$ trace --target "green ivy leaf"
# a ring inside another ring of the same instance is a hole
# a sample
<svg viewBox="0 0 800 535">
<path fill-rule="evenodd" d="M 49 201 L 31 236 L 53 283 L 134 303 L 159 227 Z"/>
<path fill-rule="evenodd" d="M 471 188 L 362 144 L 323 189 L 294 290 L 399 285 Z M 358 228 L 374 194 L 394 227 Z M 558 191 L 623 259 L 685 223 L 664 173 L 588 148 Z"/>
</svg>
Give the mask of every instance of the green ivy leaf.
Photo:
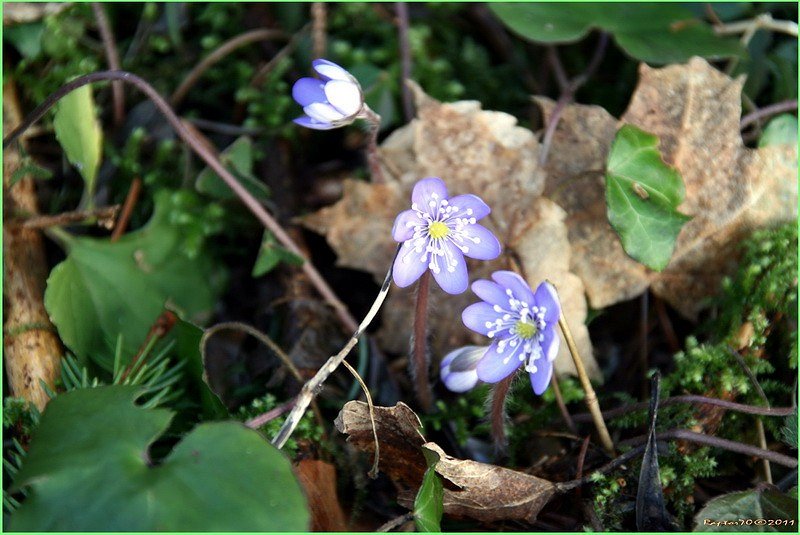
<svg viewBox="0 0 800 535">
<path fill-rule="evenodd" d="M 64 150 L 69 161 L 78 169 L 84 180 L 85 185 L 84 198 L 84 206 L 90 206 L 94 191 L 96 178 L 102 155 L 102 143 L 103 133 L 96 115 L 91 87 L 87 85 L 79 88 L 66 95 L 58 104 L 55 114 L 54 127 L 56 137 Z"/>
<path fill-rule="evenodd" d="M 624 125 L 616 134 L 608 157 L 606 176 L 606 195 L 608 219 L 619 236 L 626 253 L 636 260 L 655 270 L 661 271 L 669 262 L 678 235 L 683 225 L 691 218 L 678 212 L 676 208 L 683 200 L 685 191 L 682 179 L 678 172 L 664 163 L 657 148 L 658 138 L 631 125 Z"/>
<path fill-rule="evenodd" d="M 443 514 L 443 501 L 444 491 L 441 476 L 435 472 L 435 467 L 440 457 L 434 452 L 423 448 L 428 467 L 424 475 L 422 483 L 415 499 L 413 512 L 415 524 L 419 532 L 441 532 L 440 524 Z"/>
<path fill-rule="evenodd" d="M 696 515 L 694 532 L 797 532 L 797 517 L 798 503 L 797 499 L 774 490 L 754 490 L 726 494 L 710 500 L 702 510 Z M 785 521 L 779 525 L 767 525 L 768 520 Z M 765 520 L 763 525 L 756 524 L 756 520 Z M 748 524 L 748 519 L 754 521 Z"/>
<path fill-rule="evenodd" d="M 50 402 L 33 437 L 28 455 L 14 482 L 16 488 L 31 486 L 31 492 L 21 507 L 11 516 L 10 529 L 17 531 L 304 531 L 308 528 L 309 516 L 302 492 L 292 473 L 289 460 L 257 433 L 235 422 L 218 422 L 198 425 L 162 460 L 156 463 L 150 458 L 152 444 L 168 427 L 173 415 L 171 411 L 156 409 L 147 410 L 136 406 L 137 387 L 111 386 L 78 390 L 60 395 Z"/>
<path fill-rule="evenodd" d="M 759 148 L 772 145 L 781 145 L 785 144 L 792 145 L 797 145 L 798 139 L 798 120 L 794 115 L 788 114 L 781 114 L 770 121 L 764 129 L 758 143 Z"/>
<path fill-rule="evenodd" d="M 273 234 L 267 230 L 265 230 L 259 252 L 252 271 L 252 277 L 259 277 L 271 271 L 282 261 L 288 264 L 301 266 L 304 260 L 290 251 L 279 245 Z"/>
<path fill-rule="evenodd" d="M 269 190 L 265 184 L 253 175 L 253 167 L 254 161 L 252 141 L 243 135 L 221 152 L 219 157 L 220 161 L 255 198 L 262 199 L 269 198 L 270 194 Z M 214 171 L 207 167 L 197 176 L 195 184 L 196 190 L 218 199 L 225 200 L 235 199 L 235 195 L 228 186 Z"/>
<path fill-rule="evenodd" d="M 70 350 L 80 357 L 89 358 L 108 370 L 112 369 L 117 337 L 123 335 L 123 355 L 129 358 L 137 352 L 152 325 L 167 304 L 185 318 L 201 323 L 208 315 L 222 286 L 223 278 L 207 255 L 187 256 L 182 241 L 183 236 L 179 227 L 169 224 L 169 192 L 163 191 L 156 194 L 154 215 L 146 226 L 125 236 L 113 243 L 106 239 L 86 238 L 67 238 L 68 257 L 53 269 L 48 280 L 44 298 L 45 306 L 63 341 Z"/>
<path fill-rule="evenodd" d="M 618 45 L 630 55 L 639 60 L 659 64 L 686 62 L 695 55 L 711 59 L 745 55 L 744 49 L 736 39 L 718 37 L 709 25 L 694 16 L 690 10 L 678 4 L 630 4 L 600 3 L 584 4 L 567 8 L 561 3 L 493 3 L 490 8 L 506 26 L 522 37 L 540 43 L 571 43 L 582 39 L 594 28 L 612 33 Z"/>
</svg>

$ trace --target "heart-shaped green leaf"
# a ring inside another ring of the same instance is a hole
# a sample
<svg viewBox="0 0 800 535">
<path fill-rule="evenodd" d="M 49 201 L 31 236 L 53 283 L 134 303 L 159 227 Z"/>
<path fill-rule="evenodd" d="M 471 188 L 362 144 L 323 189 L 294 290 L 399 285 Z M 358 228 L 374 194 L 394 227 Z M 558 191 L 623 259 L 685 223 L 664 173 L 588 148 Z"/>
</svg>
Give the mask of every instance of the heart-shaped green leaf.
<svg viewBox="0 0 800 535">
<path fill-rule="evenodd" d="M 61 395 L 50 402 L 33 437 L 28 455 L 14 482 L 16 488 L 30 486 L 30 492 L 23 504 L 11 517 L 10 528 L 15 531 L 304 531 L 308 528 L 309 516 L 302 492 L 292 473 L 289 461 L 260 435 L 236 422 L 221 422 L 198 425 L 162 461 L 154 462 L 150 457 L 149 447 L 168 427 L 173 414 L 166 410 L 147 410 L 134 405 L 138 388 L 124 385 L 78 390 Z"/>
<path fill-rule="evenodd" d="M 677 211 L 677 207 L 683 200 L 685 191 L 683 181 L 678 172 L 664 163 L 658 150 L 658 138 L 631 125 L 624 125 L 617 133 L 608 156 L 606 176 L 606 195 L 608 220 L 620 237 L 625 252 L 636 260 L 659 272 L 666 267 L 673 252 L 678 234 L 685 223 L 691 218 Z"/>
<path fill-rule="evenodd" d="M 68 257 L 53 269 L 47 282 L 45 305 L 64 343 L 78 356 L 91 359 L 107 369 L 112 369 L 116 343 L 119 333 L 123 335 L 123 356 L 129 358 L 137 352 L 152 325 L 167 304 L 183 317 L 201 323 L 212 307 L 221 288 L 222 279 L 207 255 L 188 256 L 184 251 L 181 228 L 169 222 L 169 193 L 165 191 L 156 195 L 156 209 L 150 221 L 144 228 L 130 233 L 113 243 L 106 239 L 84 238 L 67 238 Z"/>
<path fill-rule="evenodd" d="M 612 33 L 619 46 L 635 59 L 660 64 L 685 62 L 694 56 L 716 58 L 744 55 L 744 49 L 736 40 L 717 36 L 709 25 L 694 16 L 690 10 L 678 4 L 642 3 L 638 4 L 594 3 L 567 6 L 561 3 L 499 3 L 491 5 L 492 11 L 513 31 L 522 37 L 540 43 L 568 43 L 580 40 L 594 28 Z"/>
</svg>

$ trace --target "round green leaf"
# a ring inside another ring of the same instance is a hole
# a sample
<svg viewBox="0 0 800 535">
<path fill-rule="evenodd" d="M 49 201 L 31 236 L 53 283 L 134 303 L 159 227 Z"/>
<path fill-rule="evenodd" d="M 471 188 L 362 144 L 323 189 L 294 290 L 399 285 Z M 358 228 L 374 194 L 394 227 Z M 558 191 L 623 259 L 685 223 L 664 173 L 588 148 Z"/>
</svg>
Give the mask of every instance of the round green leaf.
<svg viewBox="0 0 800 535">
<path fill-rule="evenodd" d="M 220 422 L 198 425 L 160 463 L 152 460 L 149 447 L 168 427 L 173 413 L 165 410 L 148 410 L 135 406 L 137 387 L 111 386 L 78 390 L 59 396 L 50 403 L 32 440 L 28 455 L 15 480 L 15 487 L 31 486 L 29 496 L 11 517 L 10 528 L 15 531 L 304 531 L 308 528 L 309 516 L 302 492 L 292 473 L 289 461 L 260 435 L 236 422 Z"/>
</svg>

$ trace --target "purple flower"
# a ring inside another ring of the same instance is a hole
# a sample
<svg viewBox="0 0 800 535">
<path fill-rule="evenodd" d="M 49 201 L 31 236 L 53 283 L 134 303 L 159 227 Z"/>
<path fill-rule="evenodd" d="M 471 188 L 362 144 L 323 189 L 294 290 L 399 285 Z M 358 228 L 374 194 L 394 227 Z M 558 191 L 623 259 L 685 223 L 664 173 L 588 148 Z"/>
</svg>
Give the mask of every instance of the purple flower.
<svg viewBox="0 0 800 535">
<path fill-rule="evenodd" d="M 293 98 L 302 106 L 306 114 L 293 121 L 299 125 L 314 129 L 323 130 L 336 128 L 352 123 L 360 114 L 364 105 L 363 93 L 357 80 L 347 71 L 335 63 L 322 59 L 316 59 L 312 64 L 320 78 L 303 77 L 295 83 L 292 90 Z"/>
<path fill-rule="evenodd" d="M 465 392 L 475 387 L 479 380 L 476 369 L 478 362 L 485 352 L 487 348 L 484 346 L 465 346 L 454 350 L 447 354 L 441 362 L 440 367 L 440 376 L 443 382 L 448 389 L 454 392 Z"/>
<path fill-rule="evenodd" d="M 490 260 L 499 256 L 501 249 L 500 243 L 490 231 L 476 222 L 490 213 L 490 209 L 479 197 L 469 194 L 449 198 L 446 186 L 440 178 L 430 177 L 418 181 L 413 190 L 411 210 L 402 211 L 396 218 L 392 231 L 394 240 L 403 243 L 393 266 L 393 278 L 398 287 L 407 287 L 419 278 L 427 268 L 431 270 L 436 281 L 445 292 L 455 295 L 464 292 L 468 285 L 468 274 L 464 255 L 475 259 Z"/>
<path fill-rule="evenodd" d="M 495 383 L 507 377 L 524 363 L 525 369 L 530 375 L 531 384 L 535 393 L 540 396 L 548 387 L 553 371 L 553 362 L 557 356 L 560 343 L 556 327 L 560 314 L 560 306 L 556 292 L 552 285 L 546 282 L 541 283 L 534 293 L 521 276 L 509 271 L 499 271 L 492 274 L 493 281 L 479 280 L 472 284 L 472 289 L 483 301 L 469 306 L 462 312 L 462 320 L 467 327 L 494 340 L 476 366 L 477 376 L 481 381 Z"/>
</svg>

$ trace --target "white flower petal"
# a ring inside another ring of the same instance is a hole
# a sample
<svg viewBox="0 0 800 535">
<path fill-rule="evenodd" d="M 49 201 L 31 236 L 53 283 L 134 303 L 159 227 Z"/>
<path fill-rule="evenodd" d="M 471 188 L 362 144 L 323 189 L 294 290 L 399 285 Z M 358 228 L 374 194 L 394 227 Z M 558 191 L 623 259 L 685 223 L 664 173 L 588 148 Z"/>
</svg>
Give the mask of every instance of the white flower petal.
<svg viewBox="0 0 800 535">
<path fill-rule="evenodd" d="M 346 81 L 334 80 L 325 84 L 324 90 L 327 99 L 329 103 L 348 117 L 355 115 L 360 111 L 363 105 L 363 100 L 361 91 L 359 85 Z"/>
<path fill-rule="evenodd" d="M 342 120 L 344 116 L 342 113 L 329 104 L 323 103 L 313 103 L 303 108 L 307 115 L 316 121 L 329 123 Z"/>
<path fill-rule="evenodd" d="M 347 71 L 345 69 L 334 63 L 329 61 L 320 59 L 313 62 L 313 67 L 318 74 L 331 80 L 352 81 L 354 80 L 353 76 Z"/>
</svg>

